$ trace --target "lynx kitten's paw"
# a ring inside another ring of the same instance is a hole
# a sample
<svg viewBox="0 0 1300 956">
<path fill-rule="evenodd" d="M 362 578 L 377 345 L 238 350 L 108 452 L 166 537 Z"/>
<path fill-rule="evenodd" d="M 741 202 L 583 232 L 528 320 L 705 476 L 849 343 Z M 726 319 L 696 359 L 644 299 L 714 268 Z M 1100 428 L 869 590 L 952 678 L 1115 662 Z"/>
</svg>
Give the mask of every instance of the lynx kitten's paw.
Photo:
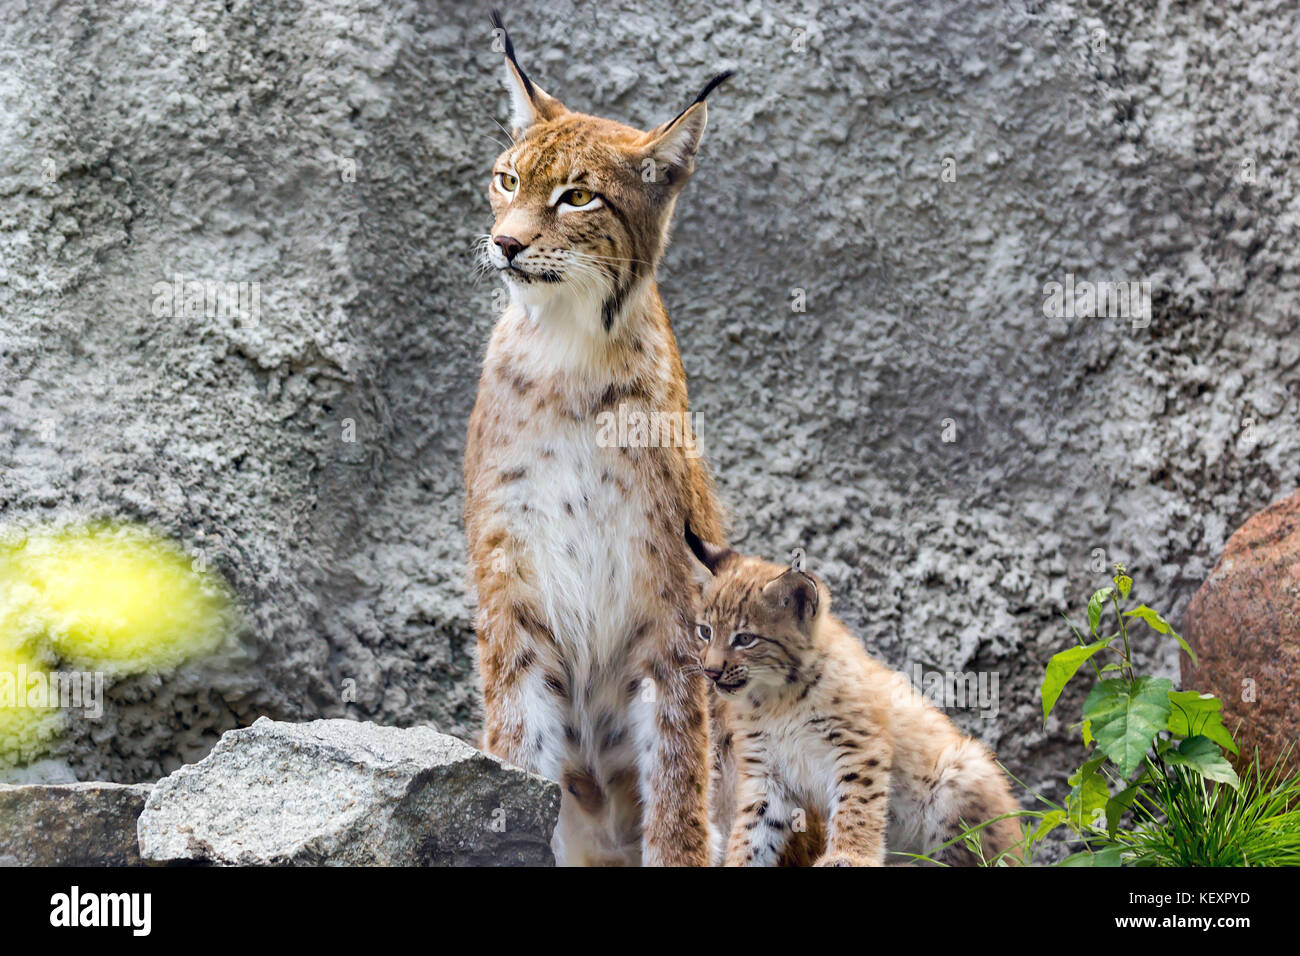
<svg viewBox="0 0 1300 956">
<path fill-rule="evenodd" d="M 828 853 L 819 858 L 814 864 L 815 867 L 865 867 L 878 865 L 867 859 L 843 853 Z"/>
</svg>

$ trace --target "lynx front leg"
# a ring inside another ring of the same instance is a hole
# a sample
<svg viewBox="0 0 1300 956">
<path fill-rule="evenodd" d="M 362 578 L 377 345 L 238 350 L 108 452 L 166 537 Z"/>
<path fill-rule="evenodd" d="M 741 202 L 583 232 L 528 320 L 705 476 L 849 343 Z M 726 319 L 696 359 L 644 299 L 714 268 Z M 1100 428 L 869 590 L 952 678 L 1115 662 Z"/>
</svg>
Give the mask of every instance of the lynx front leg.
<svg viewBox="0 0 1300 956">
<path fill-rule="evenodd" d="M 738 807 L 727 848 L 725 866 L 771 867 L 778 864 L 791 836 L 791 804 L 783 787 L 763 770 L 748 772 L 742 770 L 737 790 Z M 738 763 L 745 765 L 745 757 L 739 757 Z"/>
<path fill-rule="evenodd" d="M 735 809 L 737 779 L 732 743 L 733 735 L 725 702 L 716 695 L 710 695 L 710 746 L 712 763 L 709 783 L 710 793 L 709 819 L 711 832 L 710 863 L 715 866 L 723 865 Z"/>
<path fill-rule="evenodd" d="M 644 809 L 642 858 L 645 865 L 682 866 L 707 866 L 709 862 L 709 837 L 707 819 L 708 746 L 704 691 L 700 676 L 692 671 L 684 655 L 667 651 L 651 666 L 653 677 L 640 683 L 636 710 L 640 715 L 640 791 Z"/>
<path fill-rule="evenodd" d="M 526 609 L 506 607 L 483 609 L 478 620 L 479 661 L 485 704 L 485 750 L 520 767 L 558 780 L 562 767 L 562 755 L 557 746 L 563 739 L 563 720 L 559 705 L 565 681 L 561 667 L 546 664 L 555 658 L 547 652 L 554 643 L 547 630 Z"/>
<path fill-rule="evenodd" d="M 878 754 L 865 756 L 857 748 L 838 753 L 835 763 L 836 780 L 833 793 L 827 849 L 814 866 L 884 866 L 889 784 L 889 762 L 886 756 Z"/>
<path fill-rule="evenodd" d="M 554 651 L 555 640 L 536 614 L 523 605 L 502 607 L 498 613 L 483 612 L 479 622 L 479 651 L 486 709 L 485 749 L 503 759 L 565 785 L 561 809 L 551 843 L 557 866 L 583 865 L 607 860 L 610 854 L 594 833 L 592 816 L 582 804 L 582 794 L 574 777 L 566 773 L 566 716 L 573 690 L 570 669 Z"/>
</svg>

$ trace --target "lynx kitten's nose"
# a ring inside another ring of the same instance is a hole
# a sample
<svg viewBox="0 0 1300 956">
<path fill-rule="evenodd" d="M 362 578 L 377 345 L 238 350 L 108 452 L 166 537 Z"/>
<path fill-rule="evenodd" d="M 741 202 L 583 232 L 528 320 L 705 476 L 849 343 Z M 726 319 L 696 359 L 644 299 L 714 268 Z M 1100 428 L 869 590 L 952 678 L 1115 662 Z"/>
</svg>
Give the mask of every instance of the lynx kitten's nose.
<svg viewBox="0 0 1300 956">
<path fill-rule="evenodd" d="M 493 239 L 494 243 L 498 246 L 508 261 L 512 261 L 515 256 L 521 252 L 524 248 L 523 244 L 513 237 L 509 236 L 498 236 Z"/>
<path fill-rule="evenodd" d="M 715 681 L 722 675 L 722 668 L 716 668 L 704 667 L 703 670 L 705 674 L 710 680 Z"/>
</svg>

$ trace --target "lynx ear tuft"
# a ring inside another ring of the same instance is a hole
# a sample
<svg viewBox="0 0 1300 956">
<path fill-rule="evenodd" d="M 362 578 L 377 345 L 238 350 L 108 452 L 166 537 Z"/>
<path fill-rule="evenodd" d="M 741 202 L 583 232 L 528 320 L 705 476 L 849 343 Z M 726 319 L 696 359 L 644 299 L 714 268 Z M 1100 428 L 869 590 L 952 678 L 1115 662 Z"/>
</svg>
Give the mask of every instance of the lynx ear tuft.
<svg viewBox="0 0 1300 956">
<path fill-rule="evenodd" d="M 738 556 L 735 552 L 728 548 L 716 546 L 705 542 L 697 536 L 687 523 L 685 530 L 685 536 L 689 547 L 697 559 L 711 574 L 716 575 Z"/>
<path fill-rule="evenodd" d="M 736 75 L 736 70 L 726 70 L 716 75 L 709 80 L 701 90 L 694 100 L 694 104 L 699 104 L 704 102 L 710 93 L 724 82 Z"/>
<path fill-rule="evenodd" d="M 512 134 L 517 138 L 538 122 L 554 119 L 566 112 L 562 104 L 544 91 L 533 82 L 518 63 L 512 41 L 498 11 L 493 9 L 490 14 L 494 37 L 494 48 L 504 52 L 506 60 L 506 85 L 511 98 L 511 116 Z"/>
<path fill-rule="evenodd" d="M 707 123 L 707 109 L 705 100 L 712 91 L 736 73 L 732 69 L 718 74 L 708 81 L 691 104 L 671 121 L 648 133 L 647 150 L 656 162 L 672 170 L 677 170 L 689 174 L 693 167 L 693 161 Z"/>
</svg>

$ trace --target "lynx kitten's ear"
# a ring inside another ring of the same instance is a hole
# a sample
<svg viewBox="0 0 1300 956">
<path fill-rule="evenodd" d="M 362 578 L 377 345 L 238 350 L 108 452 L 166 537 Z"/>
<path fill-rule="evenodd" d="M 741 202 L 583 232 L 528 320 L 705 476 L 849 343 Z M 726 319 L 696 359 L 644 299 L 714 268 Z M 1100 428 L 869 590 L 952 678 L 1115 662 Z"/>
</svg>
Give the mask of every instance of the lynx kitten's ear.
<svg viewBox="0 0 1300 956">
<path fill-rule="evenodd" d="M 493 31 L 493 47 L 506 55 L 506 85 L 511 97 L 512 124 L 512 135 L 517 138 L 538 122 L 552 120 L 567 112 L 564 106 L 533 83 L 518 63 L 510 36 L 504 26 L 498 11 L 493 10 L 490 15 Z"/>
<path fill-rule="evenodd" d="M 707 110 L 705 99 L 718 86 L 735 74 L 730 70 L 719 74 L 711 79 L 696 97 L 693 103 L 672 120 L 648 133 L 645 148 L 648 156 L 667 171 L 669 182 L 683 180 L 693 169 L 693 162 L 707 122 Z"/>
<path fill-rule="evenodd" d="M 728 548 L 716 546 L 703 541 L 692 531 L 688 524 L 685 528 L 685 535 L 688 545 L 695 556 L 711 574 L 716 575 L 726 567 L 737 556 L 735 552 Z"/>
<path fill-rule="evenodd" d="M 818 582 L 805 572 L 791 568 L 764 586 L 762 594 L 771 607 L 790 610 L 799 625 L 805 626 L 817 617 L 820 601 Z"/>
</svg>

